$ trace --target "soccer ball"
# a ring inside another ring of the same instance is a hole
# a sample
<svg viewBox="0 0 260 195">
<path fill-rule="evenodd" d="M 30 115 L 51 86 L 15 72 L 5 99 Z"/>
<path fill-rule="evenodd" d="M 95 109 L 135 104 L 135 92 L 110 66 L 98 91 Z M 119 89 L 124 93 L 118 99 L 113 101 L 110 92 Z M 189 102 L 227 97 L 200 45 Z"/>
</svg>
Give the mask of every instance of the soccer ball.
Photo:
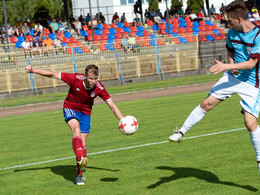
<svg viewBox="0 0 260 195">
<path fill-rule="evenodd" d="M 122 133 L 126 135 L 130 135 L 136 132 L 138 128 L 138 122 L 136 118 L 132 116 L 127 115 L 129 116 L 124 116 L 119 122 L 119 128 Z"/>
</svg>

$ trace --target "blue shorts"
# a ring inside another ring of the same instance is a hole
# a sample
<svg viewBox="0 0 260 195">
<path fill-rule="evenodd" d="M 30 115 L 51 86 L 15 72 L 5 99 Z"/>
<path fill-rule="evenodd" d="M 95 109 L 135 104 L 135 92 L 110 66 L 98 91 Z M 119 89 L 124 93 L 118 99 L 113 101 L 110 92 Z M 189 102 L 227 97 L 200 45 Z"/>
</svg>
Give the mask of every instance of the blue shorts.
<svg viewBox="0 0 260 195">
<path fill-rule="evenodd" d="M 90 121 L 90 116 L 81 112 L 73 111 L 75 110 L 65 108 L 64 110 L 63 108 L 63 112 L 65 119 L 66 123 L 67 122 L 71 119 L 73 118 L 78 120 L 80 123 L 80 127 L 81 133 L 89 133 L 90 131 L 91 122 Z"/>
</svg>

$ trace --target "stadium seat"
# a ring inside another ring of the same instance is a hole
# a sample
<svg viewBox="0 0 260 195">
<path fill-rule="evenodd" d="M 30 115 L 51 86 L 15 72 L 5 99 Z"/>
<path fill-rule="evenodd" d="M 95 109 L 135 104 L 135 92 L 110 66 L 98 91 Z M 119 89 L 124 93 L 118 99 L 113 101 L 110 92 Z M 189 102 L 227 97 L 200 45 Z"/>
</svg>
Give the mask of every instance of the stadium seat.
<svg viewBox="0 0 260 195">
<path fill-rule="evenodd" d="M 177 38 L 179 39 L 180 43 L 188 43 L 186 39 L 187 38 L 182 37 Z"/>
<path fill-rule="evenodd" d="M 144 36 L 143 32 L 141 31 L 137 31 L 136 34 L 138 36 Z"/>
<path fill-rule="evenodd" d="M 115 39 L 115 38 L 114 34 L 108 34 L 108 39 Z"/>
<path fill-rule="evenodd" d="M 159 28 L 155 23 L 152 27 L 152 29 L 158 31 L 159 29 Z"/>
<path fill-rule="evenodd" d="M 147 20 L 147 25 L 152 26 L 153 26 L 153 21 L 151 20 Z"/>
<path fill-rule="evenodd" d="M 102 33 L 103 35 L 102 30 L 95 30 L 95 34 L 98 35 L 102 35 Z"/>
<path fill-rule="evenodd" d="M 58 32 L 56 35 L 57 36 L 62 37 L 60 38 L 64 37 L 63 33 Z"/>
<path fill-rule="evenodd" d="M 125 22 L 124 25 L 124 27 L 129 27 L 131 25 L 127 22 Z"/>
<path fill-rule="evenodd" d="M 78 41 L 76 42 L 76 46 L 83 46 L 82 42 Z"/>
<path fill-rule="evenodd" d="M 72 36 L 70 32 L 65 32 L 64 35 L 66 38 L 71 38 Z"/>
<path fill-rule="evenodd" d="M 106 49 L 109 50 L 115 50 L 114 45 L 115 44 L 109 43 L 106 45 Z"/>
<path fill-rule="evenodd" d="M 160 45 L 165 45 L 165 43 L 161 40 L 163 39 L 157 39 L 157 44 Z"/>
<path fill-rule="evenodd" d="M 57 36 L 53 33 L 50 33 L 49 36 L 50 39 L 54 40 L 56 37 Z"/>
<path fill-rule="evenodd" d="M 135 26 L 131 26 L 130 31 L 133 32 L 137 32 L 138 31 L 136 27 Z"/>
<path fill-rule="evenodd" d="M 61 45 L 67 49 L 68 47 L 67 43 L 61 43 Z"/>
<path fill-rule="evenodd" d="M 19 41 L 18 40 L 16 36 L 12 36 L 11 38 L 10 36 L 10 41 L 11 43 L 15 43 Z"/>
<path fill-rule="evenodd" d="M 220 36 L 221 41 L 222 40 L 226 40 L 226 33 L 221 33 Z"/>
<path fill-rule="evenodd" d="M 94 34 L 94 41 L 98 41 L 101 40 L 100 36 L 96 34 Z"/>
<path fill-rule="evenodd" d="M 102 34 L 101 36 L 101 40 L 107 40 L 108 38 L 106 34 Z"/>
<path fill-rule="evenodd" d="M 137 30 L 143 32 L 144 30 L 143 26 L 139 26 L 138 25 Z"/>
<path fill-rule="evenodd" d="M 97 29 L 102 30 L 103 28 L 101 24 L 97 24 L 96 27 Z"/>
<path fill-rule="evenodd" d="M 92 35 L 88 35 L 90 36 L 87 36 L 87 41 L 91 42 L 92 40 L 93 42 L 93 38 Z"/>
<path fill-rule="evenodd" d="M 129 37 L 129 34 L 127 32 L 123 32 L 123 36 Z"/>
<path fill-rule="evenodd" d="M 197 28 L 201 31 L 205 31 L 205 29 L 206 31 L 205 26 L 200 26 Z"/>
<path fill-rule="evenodd" d="M 213 25 L 211 21 L 212 20 L 206 20 L 205 24 L 208 25 L 212 26 Z"/>
<path fill-rule="evenodd" d="M 186 32 L 191 33 L 189 32 L 193 32 L 192 28 L 191 27 L 187 27 L 186 30 Z"/>
<path fill-rule="evenodd" d="M 117 22 L 117 27 L 119 28 L 123 28 L 123 23 L 119 22 L 118 24 Z"/>
<path fill-rule="evenodd" d="M 104 28 L 102 31 L 102 33 L 108 35 L 109 34 L 109 30 Z"/>
<path fill-rule="evenodd" d="M 117 33 L 123 33 L 124 32 L 123 28 L 117 28 Z"/>
<path fill-rule="evenodd" d="M 215 41 L 215 40 L 212 35 L 206 35 L 206 39 L 210 41 Z"/>
<path fill-rule="evenodd" d="M 177 33 L 172 33 L 172 37 L 179 37 L 179 34 Z"/>
<path fill-rule="evenodd" d="M 201 26 L 205 26 L 206 24 L 204 20 L 200 21 L 199 22 L 200 27 Z"/>
<path fill-rule="evenodd" d="M 70 39 L 70 43 L 76 43 L 76 38 L 75 37 L 71 37 Z"/>
<path fill-rule="evenodd" d="M 116 30 L 117 26 L 115 23 L 114 24 L 113 22 L 110 26 L 111 28 L 115 28 Z"/>
<path fill-rule="evenodd" d="M 116 32 L 117 32 L 115 28 L 110 28 L 112 29 L 109 29 L 110 34 L 116 34 Z"/>
<path fill-rule="evenodd" d="M 125 32 L 130 33 L 131 32 L 129 27 L 124 27 L 123 30 Z"/>
<path fill-rule="evenodd" d="M 110 30 L 110 26 L 107 24 L 103 24 L 103 28 L 108 30 L 109 28 Z"/>
<path fill-rule="evenodd" d="M 179 27 L 186 28 L 186 23 L 182 22 L 180 24 L 179 22 Z"/>
<path fill-rule="evenodd" d="M 214 40 L 221 40 L 220 36 L 218 34 L 214 34 L 213 37 Z"/>
<path fill-rule="evenodd" d="M 18 48 L 22 48 L 22 42 L 19 42 L 19 41 L 15 43 L 15 47 Z"/>
<path fill-rule="evenodd" d="M 71 48 L 67 48 L 67 52 L 68 54 L 72 54 L 72 49 Z"/>
<path fill-rule="evenodd" d="M 65 43 L 68 43 L 69 41 L 70 40 L 66 37 L 61 38 L 64 40 L 61 42 Z"/>
<path fill-rule="evenodd" d="M 31 36 L 34 36 L 34 32 L 35 33 L 33 29 L 30 29 L 29 31 Z"/>
<path fill-rule="evenodd" d="M 82 46 L 81 49 L 84 53 L 89 53 L 90 51 L 87 46 Z"/>
<path fill-rule="evenodd" d="M 75 53 L 83 53 L 83 52 L 80 47 L 75 47 L 74 50 Z"/>
<path fill-rule="evenodd" d="M 122 38 L 122 34 L 120 33 L 116 33 L 115 36 L 116 39 L 121 39 Z"/>
<path fill-rule="evenodd" d="M 216 24 L 212 25 L 212 30 L 218 30 L 218 28 Z"/>
<path fill-rule="evenodd" d="M 150 36 L 150 34 L 148 30 L 144 30 L 146 31 L 143 31 L 143 35 L 146 36 Z"/>
<path fill-rule="evenodd" d="M 43 34 L 49 35 L 50 33 L 49 29 L 45 28 L 43 30 Z"/>
<path fill-rule="evenodd" d="M 18 36 L 17 38 L 19 43 L 20 41 L 21 43 L 25 41 L 24 37 L 22 36 Z"/>
<path fill-rule="evenodd" d="M 207 42 L 209 40 L 207 40 L 205 35 L 201 35 L 199 40 L 202 42 Z"/>
</svg>

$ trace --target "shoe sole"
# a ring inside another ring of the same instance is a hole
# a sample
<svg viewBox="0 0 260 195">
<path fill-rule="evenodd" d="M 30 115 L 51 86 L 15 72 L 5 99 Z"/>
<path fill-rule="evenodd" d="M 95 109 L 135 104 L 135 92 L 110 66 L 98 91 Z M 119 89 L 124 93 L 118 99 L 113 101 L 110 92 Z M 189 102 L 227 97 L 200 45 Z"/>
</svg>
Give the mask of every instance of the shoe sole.
<svg viewBox="0 0 260 195">
<path fill-rule="evenodd" d="M 81 186 L 85 185 L 85 183 L 76 183 L 76 185 Z"/>
<path fill-rule="evenodd" d="M 87 157 L 86 159 L 85 157 L 82 161 L 81 165 L 80 163 L 80 168 L 81 172 L 85 172 L 87 170 L 85 168 L 88 163 Z"/>
<path fill-rule="evenodd" d="M 182 140 L 183 139 L 176 141 L 169 139 L 169 141 L 176 143 L 180 143 Z"/>
</svg>

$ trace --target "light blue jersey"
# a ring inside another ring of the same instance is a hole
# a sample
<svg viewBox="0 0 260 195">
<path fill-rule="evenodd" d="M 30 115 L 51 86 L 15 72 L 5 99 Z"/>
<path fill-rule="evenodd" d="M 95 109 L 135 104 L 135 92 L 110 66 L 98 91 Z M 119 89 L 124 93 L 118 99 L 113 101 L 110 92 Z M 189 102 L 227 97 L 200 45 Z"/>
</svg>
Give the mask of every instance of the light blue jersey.
<svg viewBox="0 0 260 195">
<path fill-rule="evenodd" d="M 234 52 L 234 62 L 237 63 L 247 61 L 251 58 L 256 58 L 260 61 L 260 27 L 256 26 L 250 32 L 246 33 L 240 32 L 242 31 L 237 31 L 231 28 L 228 33 L 226 41 L 227 45 L 226 45 L 228 50 L 232 52 Z M 243 70 L 239 70 L 239 75 L 233 75 L 233 76 L 242 81 L 246 82 L 251 85 L 256 86 L 254 87 L 259 88 L 259 61 L 254 68 L 248 70 L 244 69 Z M 232 75 L 230 70 L 229 73 Z"/>
</svg>

